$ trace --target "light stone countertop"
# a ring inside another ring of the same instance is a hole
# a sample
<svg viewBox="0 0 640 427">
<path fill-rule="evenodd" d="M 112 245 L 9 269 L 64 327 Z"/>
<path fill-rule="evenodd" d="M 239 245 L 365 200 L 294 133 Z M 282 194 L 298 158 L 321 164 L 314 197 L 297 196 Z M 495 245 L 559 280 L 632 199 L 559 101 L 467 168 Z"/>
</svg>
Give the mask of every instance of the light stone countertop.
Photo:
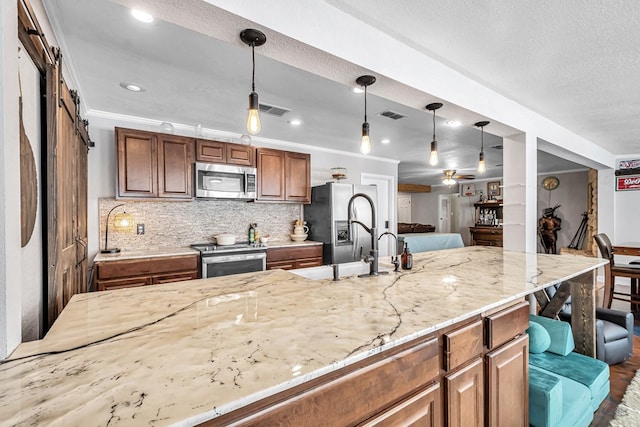
<svg viewBox="0 0 640 427">
<path fill-rule="evenodd" d="M 157 248 L 149 250 L 144 250 L 124 251 L 113 254 L 106 254 L 98 253 L 95 257 L 93 262 L 118 261 L 133 259 L 137 259 L 161 257 L 189 255 L 199 255 L 199 251 L 193 249 L 189 247 L 171 247 L 169 248 Z"/>
<path fill-rule="evenodd" d="M 540 289 L 592 270 L 608 262 L 601 259 L 567 255 L 524 254 L 479 246 L 414 254 L 413 270 L 367 278 L 312 281 L 282 270 L 244 274 L 161 285 L 75 295 L 43 340 L 21 344 L 9 359 L 0 363 L 0 425 L 188 425 L 212 418 L 446 326 L 519 299 Z"/>
</svg>

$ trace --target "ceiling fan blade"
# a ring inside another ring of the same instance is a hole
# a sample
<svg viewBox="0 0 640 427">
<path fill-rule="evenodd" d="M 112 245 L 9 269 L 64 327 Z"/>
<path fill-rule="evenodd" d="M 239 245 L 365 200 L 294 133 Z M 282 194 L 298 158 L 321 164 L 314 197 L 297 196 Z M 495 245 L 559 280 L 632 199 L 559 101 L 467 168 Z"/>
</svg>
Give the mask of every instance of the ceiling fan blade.
<svg viewBox="0 0 640 427">
<path fill-rule="evenodd" d="M 469 175 L 457 175 L 453 177 L 454 179 L 463 180 L 470 180 L 475 179 L 475 175 L 467 174 Z"/>
</svg>

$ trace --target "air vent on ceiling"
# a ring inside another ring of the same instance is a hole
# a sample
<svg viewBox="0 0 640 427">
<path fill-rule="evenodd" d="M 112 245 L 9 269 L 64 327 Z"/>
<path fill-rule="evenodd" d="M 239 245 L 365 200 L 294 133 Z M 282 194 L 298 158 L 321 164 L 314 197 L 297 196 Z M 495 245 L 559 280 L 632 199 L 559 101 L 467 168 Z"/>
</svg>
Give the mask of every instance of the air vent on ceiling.
<svg viewBox="0 0 640 427">
<path fill-rule="evenodd" d="M 492 146 L 492 148 L 499 150 L 502 150 L 503 149 L 503 145 L 494 145 L 496 146 Z"/>
<path fill-rule="evenodd" d="M 406 117 L 405 115 L 395 112 L 391 110 L 386 110 L 382 112 L 381 111 L 380 115 L 396 120 Z"/>
<path fill-rule="evenodd" d="M 259 108 L 260 112 L 261 112 L 279 117 L 281 117 L 285 114 L 291 111 L 291 110 L 281 107 L 264 104 L 260 103 Z"/>
</svg>

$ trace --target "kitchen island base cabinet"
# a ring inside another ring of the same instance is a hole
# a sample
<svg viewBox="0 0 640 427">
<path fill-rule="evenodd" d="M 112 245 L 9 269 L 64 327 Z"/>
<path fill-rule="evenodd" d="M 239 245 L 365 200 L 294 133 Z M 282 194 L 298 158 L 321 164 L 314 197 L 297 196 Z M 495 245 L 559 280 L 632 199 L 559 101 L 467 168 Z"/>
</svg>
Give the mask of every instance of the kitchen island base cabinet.
<svg viewBox="0 0 640 427">
<path fill-rule="evenodd" d="M 204 423 L 208 426 L 394 426 L 443 426 L 451 427 L 490 426 L 528 426 L 528 335 L 524 332 L 528 326 L 529 302 L 523 301 L 501 309 L 497 309 L 444 328 L 431 334 L 374 355 L 348 366 Z"/>
</svg>

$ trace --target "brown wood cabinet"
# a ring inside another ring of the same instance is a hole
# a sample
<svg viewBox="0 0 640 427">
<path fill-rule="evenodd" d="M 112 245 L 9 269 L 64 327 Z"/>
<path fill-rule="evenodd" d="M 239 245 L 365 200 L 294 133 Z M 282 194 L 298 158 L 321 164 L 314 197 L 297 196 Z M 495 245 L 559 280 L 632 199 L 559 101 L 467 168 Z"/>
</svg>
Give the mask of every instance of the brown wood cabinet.
<svg viewBox="0 0 640 427">
<path fill-rule="evenodd" d="M 257 148 L 258 187 L 258 201 L 274 201 L 287 202 L 310 203 L 311 198 L 310 173 L 310 154 L 298 153 L 265 148 Z"/>
<path fill-rule="evenodd" d="M 96 273 L 96 289 L 99 291 L 166 283 L 195 279 L 199 278 L 199 255 L 187 255 L 111 261 L 96 262 L 94 266 Z"/>
<path fill-rule="evenodd" d="M 189 199 L 193 198 L 193 163 L 194 139 L 186 137 L 121 128 L 115 128 L 118 165 L 118 198 Z"/>
<path fill-rule="evenodd" d="M 503 247 L 503 231 L 502 227 L 470 227 L 471 239 L 471 245 L 490 246 Z"/>
<path fill-rule="evenodd" d="M 323 247 L 321 243 L 317 245 L 294 246 L 290 247 L 272 248 L 267 248 L 267 255 L 266 266 L 267 270 L 276 269 L 282 269 L 286 270 L 319 266 L 323 265 Z"/>
<path fill-rule="evenodd" d="M 196 139 L 196 161 L 201 162 L 216 163 L 220 163 L 255 167 L 256 161 L 256 149 L 251 146 L 223 142 L 211 140 Z"/>
<path fill-rule="evenodd" d="M 528 326 L 529 303 L 525 301 L 480 315 L 388 350 L 243 407 L 202 424 L 210 426 L 316 425 L 401 426 L 411 425 L 460 427 L 475 426 L 527 426 L 529 422 L 528 413 L 528 335 L 524 332 Z"/>
</svg>

